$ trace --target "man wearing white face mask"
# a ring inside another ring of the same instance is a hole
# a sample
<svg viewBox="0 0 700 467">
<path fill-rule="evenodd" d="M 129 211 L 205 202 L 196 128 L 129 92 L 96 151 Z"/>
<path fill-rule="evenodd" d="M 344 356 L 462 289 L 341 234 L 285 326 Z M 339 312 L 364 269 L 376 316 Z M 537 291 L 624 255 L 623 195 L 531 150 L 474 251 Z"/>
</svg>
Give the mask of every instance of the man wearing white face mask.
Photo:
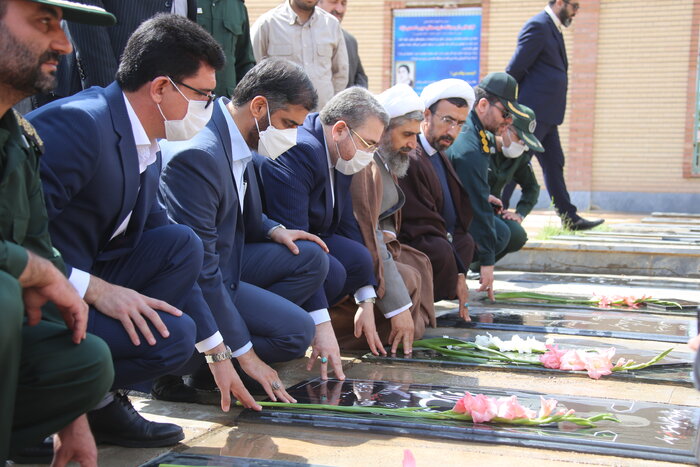
<svg viewBox="0 0 700 467">
<path fill-rule="evenodd" d="M 202 243 L 189 227 L 172 224 L 156 199 L 161 164 L 157 139 L 186 139 L 203 127 L 211 112 L 216 71 L 224 64 L 223 52 L 217 42 L 204 30 L 186 18 L 164 13 L 144 22 L 127 41 L 115 82 L 105 88 L 95 87 L 37 109 L 28 116 L 47 146 L 41 161 L 41 174 L 52 240 L 65 259 L 71 282 L 90 306 L 88 329 L 105 340 L 111 349 L 115 370 L 114 389 L 150 390 L 151 379 L 178 371 L 195 353 L 216 353 L 222 341 L 216 321 L 209 311 L 189 304 L 201 292 L 196 284 L 202 265 Z M 125 396 L 113 392 L 87 415 L 97 441 L 135 447 L 172 446 L 185 436 L 178 425 L 151 422 L 139 416 Z M 259 408 L 237 380 L 221 377 L 222 401 L 233 391 L 246 406 Z"/>
<path fill-rule="evenodd" d="M 273 160 L 296 143 L 296 129 L 317 102 L 317 95 L 307 75 L 298 65 L 283 59 L 266 59 L 250 70 L 235 88 L 231 101 L 223 97 L 214 102 L 214 114 L 207 127 L 190 141 L 162 144 L 164 167 L 161 177 L 159 195 L 171 218 L 176 222 L 190 226 L 204 243 L 204 263 L 199 282 L 206 305 L 216 319 L 225 345 L 232 350 L 224 365 L 231 372 L 230 358 L 250 389 L 262 389 L 272 400 L 291 401 L 277 373 L 267 364 L 302 357 L 314 337 L 314 315 L 326 306 L 322 287 L 328 268 L 327 247 L 318 237 L 299 230 L 288 230 L 262 213 L 262 202 L 252 161 L 254 149 Z M 159 379 L 152 392 L 158 399 L 197 402 L 196 390 L 184 385 L 179 377 Z M 203 364 L 192 379 L 193 385 L 202 387 L 210 370 L 216 380 L 217 369 Z"/>
<path fill-rule="evenodd" d="M 352 219 L 352 204 L 349 190 L 352 174 L 362 170 L 372 160 L 374 151 L 388 122 L 388 114 L 365 88 L 353 87 L 339 93 L 329 101 L 320 113 L 310 114 L 298 131 L 297 144 L 275 160 L 266 159 L 260 166 L 260 173 L 264 186 L 267 214 L 287 226 L 315 233 L 323 239 L 330 250 L 328 275 L 325 284 L 327 303 L 333 305 L 352 293 L 358 305 L 371 315 L 376 295 L 372 260 L 362 241 L 357 225 L 340 225 L 344 219 Z M 316 327 L 312 357 L 306 368 L 311 369 L 319 357 L 322 378 L 327 378 L 327 366 L 329 362 L 338 377 L 344 379 L 337 341 L 327 311 L 315 317 Z M 345 209 L 351 213 L 344 217 Z"/>
<path fill-rule="evenodd" d="M 542 152 L 543 147 L 533 133 L 536 123 L 534 112 L 529 108 L 521 104 L 521 109 L 525 115 L 514 114 L 513 123 L 503 131 L 502 136 L 496 136 L 496 153 L 489 159 L 489 171 L 488 178 L 491 195 L 500 200 L 505 185 L 514 180 L 521 188 L 521 196 L 514 211 L 502 210 L 500 214 L 501 220 L 505 221 L 511 232 L 509 244 L 506 249 L 511 252 L 519 250 L 527 240 L 527 234 L 520 225 L 525 217 L 529 214 L 536 204 L 539 196 L 540 187 L 532 169 L 530 151 Z"/>
</svg>

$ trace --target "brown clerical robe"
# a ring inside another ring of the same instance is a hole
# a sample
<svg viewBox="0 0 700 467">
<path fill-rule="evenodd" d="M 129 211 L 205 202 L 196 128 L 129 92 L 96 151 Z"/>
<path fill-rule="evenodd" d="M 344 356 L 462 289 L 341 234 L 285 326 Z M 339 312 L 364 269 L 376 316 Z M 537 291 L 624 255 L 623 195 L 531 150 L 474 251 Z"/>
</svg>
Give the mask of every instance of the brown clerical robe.
<svg viewBox="0 0 700 467">
<path fill-rule="evenodd" d="M 373 160 L 365 169 L 353 176 L 351 188 L 354 215 L 358 223 L 363 240 L 373 258 L 374 270 L 378 283 L 376 290 L 378 298 L 375 307 L 375 319 L 378 333 L 383 343 L 387 344 L 391 328 L 390 320 L 383 315 L 395 311 L 402 302 L 401 298 L 407 291 L 411 302 L 410 310 L 414 323 L 414 339 L 421 339 L 427 326 L 436 327 L 432 283 L 432 268 L 426 255 L 407 245 L 402 245 L 395 236 L 388 233 L 381 234 L 381 230 L 399 232 L 401 215 L 400 210 L 405 197 L 396 183 L 396 177 L 391 174 L 377 153 Z M 349 299 L 330 309 L 332 322 L 340 347 L 344 349 L 358 349 L 368 347 L 364 335 L 359 340 L 354 337 L 354 315 L 358 305 Z M 397 199 L 397 203 L 387 209 L 383 202 L 389 197 Z"/>
</svg>

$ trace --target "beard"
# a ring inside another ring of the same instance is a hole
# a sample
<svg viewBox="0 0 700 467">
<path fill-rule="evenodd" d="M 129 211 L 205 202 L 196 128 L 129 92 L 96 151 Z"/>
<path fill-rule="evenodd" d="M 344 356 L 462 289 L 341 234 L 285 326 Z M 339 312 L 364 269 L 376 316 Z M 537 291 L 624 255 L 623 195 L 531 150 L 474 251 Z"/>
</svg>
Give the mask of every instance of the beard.
<svg viewBox="0 0 700 467">
<path fill-rule="evenodd" d="M 267 115 L 263 115 L 263 117 L 256 123 L 259 125 L 253 125 L 244 137 L 244 139 L 251 150 L 257 151 L 258 146 L 260 139 L 260 132 L 264 131 L 268 128 L 270 123 Z"/>
<path fill-rule="evenodd" d="M 572 23 L 573 19 L 568 12 L 567 8 L 565 7 L 560 10 L 558 16 L 563 26 L 568 28 Z"/>
<path fill-rule="evenodd" d="M 53 90 L 56 84 L 55 72 L 45 73 L 41 71 L 42 64 L 48 61 L 59 61 L 60 53 L 49 50 L 45 51 L 39 56 L 26 45 L 13 36 L 4 24 L 0 22 L 0 56 L 4 58 L 0 62 L 0 82 L 13 88 L 27 95 L 32 95 L 39 92 L 44 93 Z"/>
<path fill-rule="evenodd" d="M 407 154 L 412 150 L 407 147 L 400 148 L 399 150 L 392 150 L 391 145 L 380 145 L 379 152 L 386 163 L 390 172 L 398 178 L 403 178 L 406 174 L 409 167 L 410 160 Z"/>
<path fill-rule="evenodd" d="M 303 1 L 292 0 L 292 1 L 296 7 L 302 10 L 307 11 L 314 11 L 316 4 L 317 6 L 318 0 L 314 2 L 313 1 L 313 5 L 309 5 L 307 4 L 302 0 Z"/>
</svg>

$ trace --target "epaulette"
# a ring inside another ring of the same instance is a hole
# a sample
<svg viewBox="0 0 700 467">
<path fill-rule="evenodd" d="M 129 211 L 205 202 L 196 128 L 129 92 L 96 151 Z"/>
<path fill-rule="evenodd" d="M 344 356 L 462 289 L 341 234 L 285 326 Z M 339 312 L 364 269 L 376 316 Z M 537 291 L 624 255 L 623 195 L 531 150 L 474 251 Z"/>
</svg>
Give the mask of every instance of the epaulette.
<svg viewBox="0 0 700 467">
<path fill-rule="evenodd" d="M 23 134 L 27 140 L 28 144 L 32 146 L 37 153 L 37 155 L 43 154 L 44 150 L 44 146 L 43 142 L 37 132 L 35 128 L 18 112 L 14 109 L 14 114 L 17 121 L 22 130 Z"/>
</svg>

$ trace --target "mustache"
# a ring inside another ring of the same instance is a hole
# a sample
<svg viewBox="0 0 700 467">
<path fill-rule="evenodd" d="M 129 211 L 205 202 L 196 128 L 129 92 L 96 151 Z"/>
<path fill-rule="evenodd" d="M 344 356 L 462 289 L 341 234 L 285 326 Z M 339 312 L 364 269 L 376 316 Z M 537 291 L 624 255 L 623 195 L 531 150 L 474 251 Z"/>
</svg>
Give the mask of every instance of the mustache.
<svg viewBox="0 0 700 467">
<path fill-rule="evenodd" d="M 438 141 L 445 141 L 451 143 L 454 141 L 454 138 L 448 135 L 445 135 L 438 138 Z"/>
<path fill-rule="evenodd" d="M 45 51 L 39 58 L 39 63 L 42 64 L 51 61 L 56 61 L 58 62 L 60 60 L 61 54 L 55 51 Z"/>
</svg>

